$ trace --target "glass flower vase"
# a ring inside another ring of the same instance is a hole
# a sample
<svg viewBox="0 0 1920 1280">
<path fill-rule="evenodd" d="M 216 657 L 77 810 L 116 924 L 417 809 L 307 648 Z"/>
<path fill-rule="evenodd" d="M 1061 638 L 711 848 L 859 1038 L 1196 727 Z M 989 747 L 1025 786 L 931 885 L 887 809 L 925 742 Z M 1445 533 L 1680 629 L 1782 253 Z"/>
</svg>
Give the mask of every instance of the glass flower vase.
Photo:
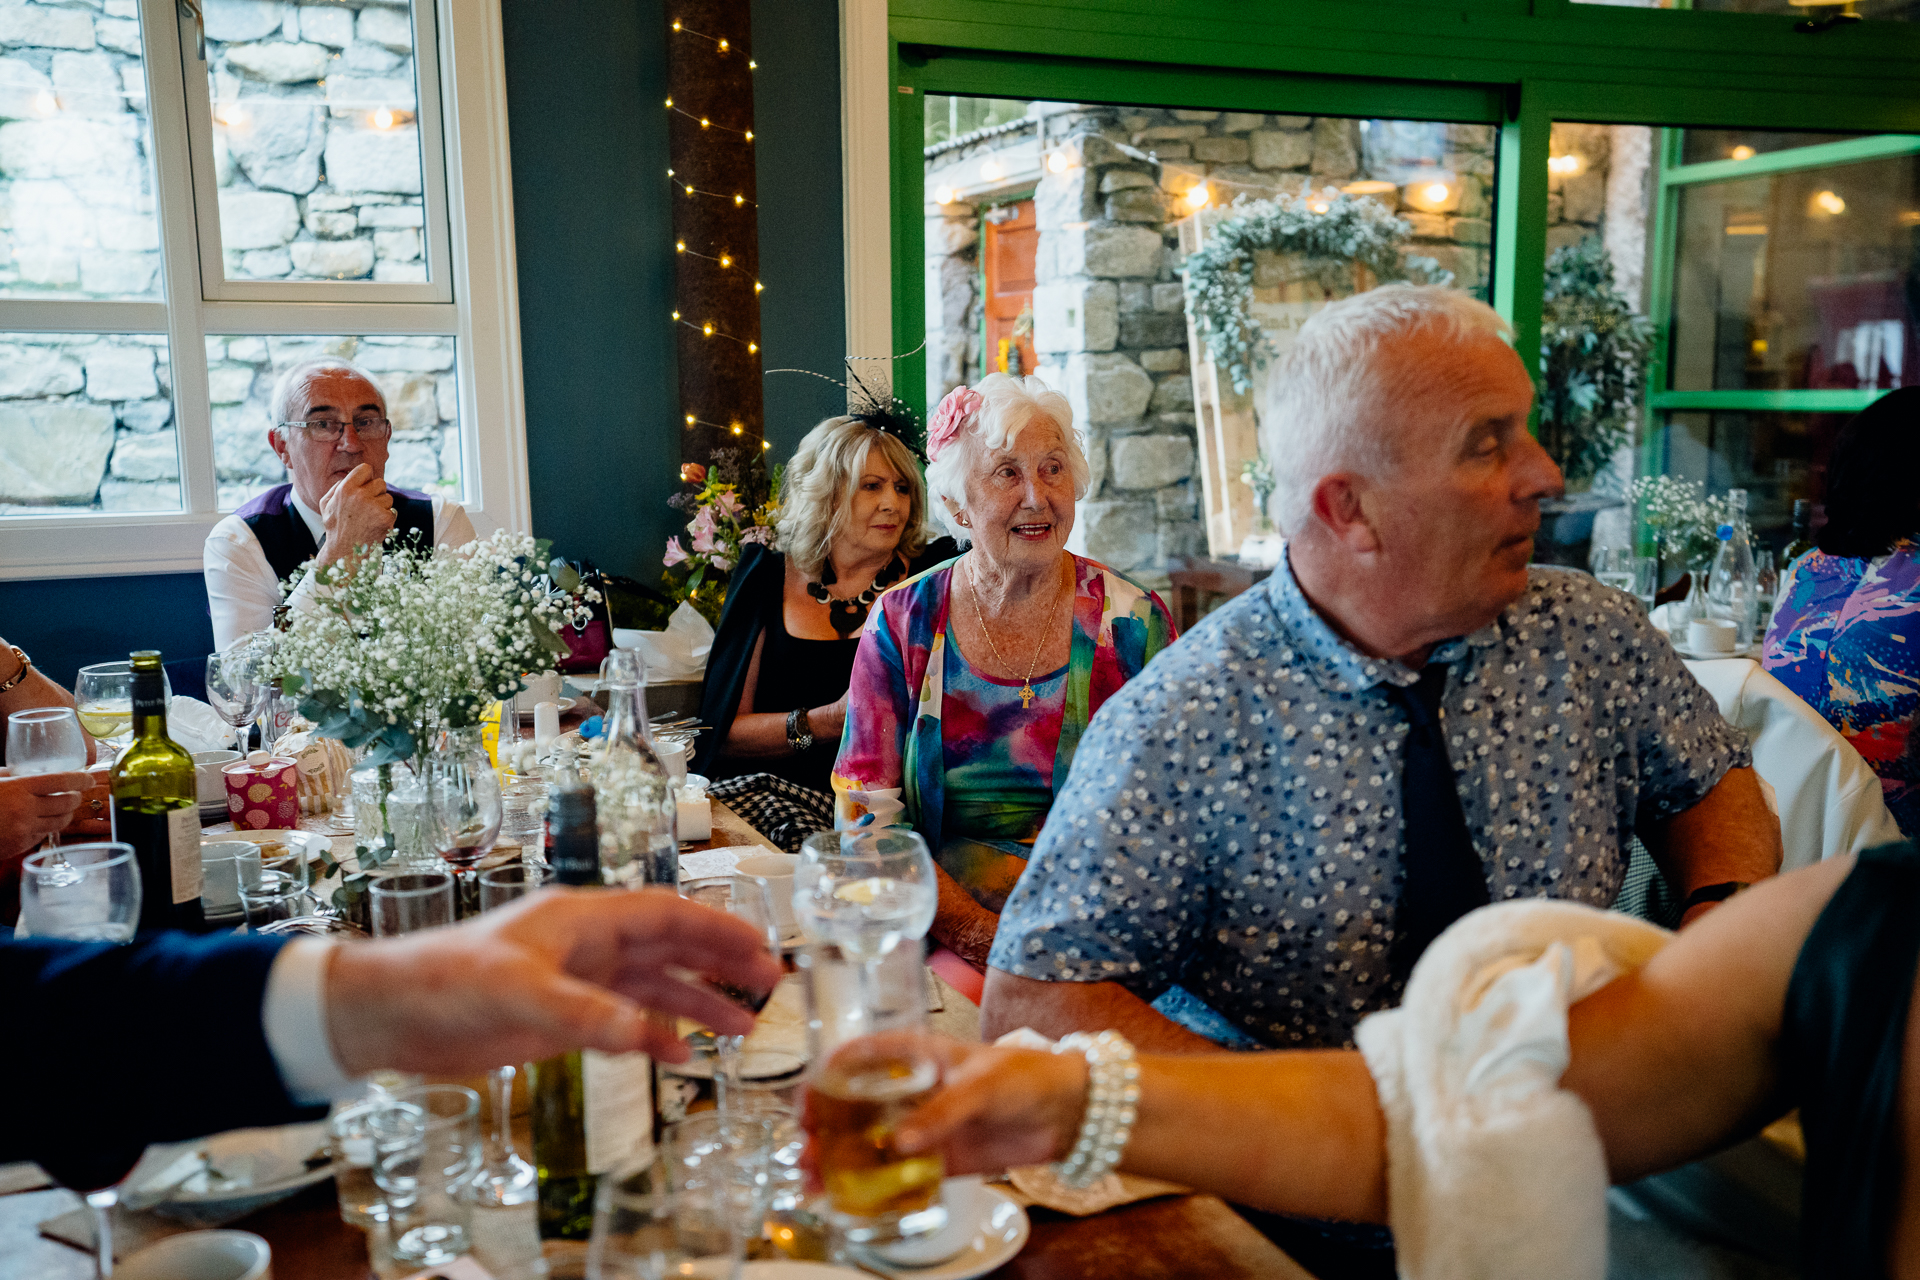
<svg viewBox="0 0 1920 1280">
<path fill-rule="evenodd" d="M 407 764 L 385 764 L 357 770 L 353 776 L 356 847 L 360 870 L 382 875 L 444 870 L 427 828 L 426 791 L 413 769 Z"/>
</svg>

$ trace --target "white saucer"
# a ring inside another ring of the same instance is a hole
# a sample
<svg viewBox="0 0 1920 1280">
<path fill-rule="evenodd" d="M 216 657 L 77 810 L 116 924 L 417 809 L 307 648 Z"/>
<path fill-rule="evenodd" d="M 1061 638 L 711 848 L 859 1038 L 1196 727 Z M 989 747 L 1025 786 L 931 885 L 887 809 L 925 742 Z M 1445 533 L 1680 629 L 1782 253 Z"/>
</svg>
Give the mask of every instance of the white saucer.
<svg viewBox="0 0 1920 1280">
<path fill-rule="evenodd" d="M 999 1268 L 1018 1255 L 1030 1236 L 1030 1222 L 1023 1208 L 1004 1189 L 983 1184 L 975 1191 L 976 1219 L 971 1237 L 958 1253 L 939 1263 L 918 1266 L 889 1261 L 881 1252 L 870 1248 L 860 1250 L 862 1264 L 889 1277 L 911 1277 L 915 1280 L 973 1280 Z"/>
<path fill-rule="evenodd" d="M 1730 651 L 1722 652 L 1697 651 L 1689 647 L 1684 640 L 1673 640 L 1673 647 L 1684 658 L 1697 661 L 1704 661 L 1751 657 L 1756 656 L 1759 646 L 1755 644 L 1739 645 Z"/>
</svg>

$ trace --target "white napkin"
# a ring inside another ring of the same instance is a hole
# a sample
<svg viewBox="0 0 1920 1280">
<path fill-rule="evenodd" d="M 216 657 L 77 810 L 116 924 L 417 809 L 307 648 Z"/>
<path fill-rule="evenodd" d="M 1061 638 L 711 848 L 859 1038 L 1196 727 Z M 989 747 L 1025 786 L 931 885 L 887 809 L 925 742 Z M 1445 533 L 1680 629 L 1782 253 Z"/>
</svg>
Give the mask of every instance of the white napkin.
<svg viewBox="0 0 1920 1280">
<path fill-rule="evenodd" d="M 645 663 L 645 678 L 650 683 L 702 680 L 715 633 L 706 618 L 685 601 L 673 611 L 665 631 L 639 631 L 632 633 Z"/>
<path fill-rule="evenodd" d="M 1364 1018 L 1355 1036 L 1374 1078 L 1388 1126 L 1388 1198 L 1399 1273 L 1406 1280 L 1525 1280 L 1546 1275 L 1574 1280 L 1603 1280 L 1607 1266 L 1607 1166 L 1586 1104 L 1558 1086 L 1570 1058 L 1566 1016 L 1570 1005 L 1651 958 L 1672 935 L 1642 920 L 1565 902 L 1529 901 L 1486 906 L 1458 920 L 1420 957 L 1401 1007 Z"/>
<path fill-rule="evenodd" d="M 234 732 L 207 703 L 183 695 L 174 695 L 168 706 L 168 735 L 190 753 L 231 748 Z"/>
</svg>

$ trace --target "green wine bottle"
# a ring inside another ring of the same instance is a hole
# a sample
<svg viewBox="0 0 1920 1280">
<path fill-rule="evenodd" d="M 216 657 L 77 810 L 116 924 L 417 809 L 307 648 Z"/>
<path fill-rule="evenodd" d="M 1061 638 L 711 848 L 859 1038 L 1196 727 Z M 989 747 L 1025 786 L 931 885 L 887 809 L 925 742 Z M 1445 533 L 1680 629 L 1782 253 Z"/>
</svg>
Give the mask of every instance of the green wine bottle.
<svg viewBox="0 0 1920 1280">
<path fill-rule="evenodd" d="M 168 737 L 165 685 L 160 652 L 147 650 L 132 652 L 132 710 L 135 739 L 113 764 L 110 775 L 112 837 L 133 847 L 143 884 L 139 930 L 177 929 L 203 932 L 201 839 L 195 766 L 189 753 Z"/>
<path fill-rule="evenodd" d="M 655 1142 L 651 1060 L 644 1053 L 610 1054 L 585 1049 L 529 1065 L 533 1156 L 538 1175 L 538 1211 L 540 1234 L 546 1238 L 586 1239 L 591 1231 L 597 1177 L 620 1165 L 650 1156 Z M 594 794 L 569 770 L 562 770 L 563 781 L 551 793 L 546 844 L 548 859 L 560 884 L 602 885 Z"/>
</svg>

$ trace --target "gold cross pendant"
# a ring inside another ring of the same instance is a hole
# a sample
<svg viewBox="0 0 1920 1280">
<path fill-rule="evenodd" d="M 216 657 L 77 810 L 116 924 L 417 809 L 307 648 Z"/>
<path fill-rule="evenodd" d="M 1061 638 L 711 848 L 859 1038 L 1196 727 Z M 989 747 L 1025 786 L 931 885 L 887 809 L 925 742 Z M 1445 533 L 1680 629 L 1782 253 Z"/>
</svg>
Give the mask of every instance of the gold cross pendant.
<svg viewBox="0 0 1920 1280">
<path fill-rule="evenodd" d="M 1020 691 L 1023 709 L 1029 708 L 1033 699 L 1036 695 L 1034 690 L 1028 682 Z"/>
</svg>

